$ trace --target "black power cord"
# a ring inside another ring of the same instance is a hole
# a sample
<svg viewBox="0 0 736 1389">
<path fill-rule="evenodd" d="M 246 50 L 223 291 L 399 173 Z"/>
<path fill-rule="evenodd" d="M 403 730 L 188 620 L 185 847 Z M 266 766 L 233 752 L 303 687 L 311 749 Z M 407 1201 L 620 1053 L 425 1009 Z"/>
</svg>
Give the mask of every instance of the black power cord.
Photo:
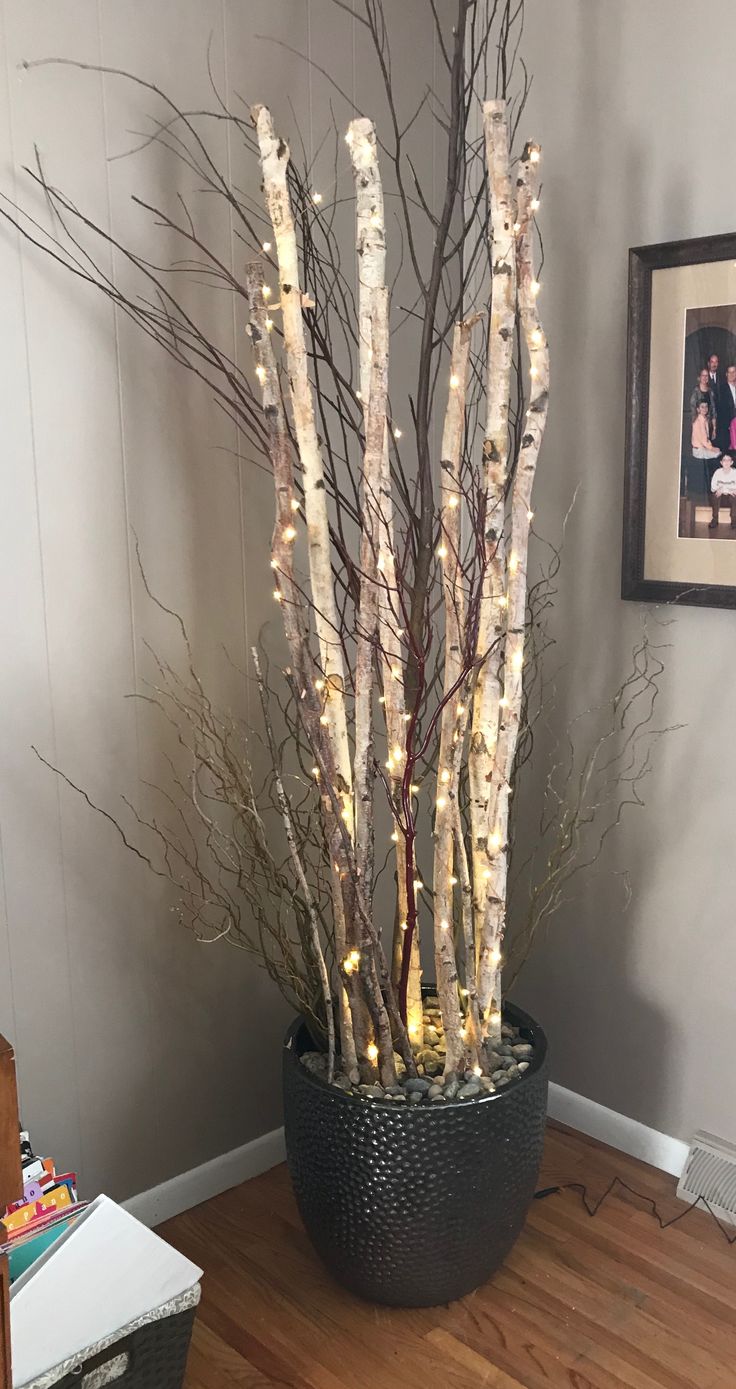
<svg viewBox="0 0 736 1389">
<path fill-rule="evenodd" d="M 551 1186 L 541 1189 L 535 1193 L 534 1200 L 541 1200 L 567 1190 L 578 1191 L 584 1207 L 590 1218 L 596 1215 L 607 1198 L 619 1187 L 650 1208 L 650 1212 L 658 1222 L 660 1229 L 664 1230 L 678 1223 L 698 1207 L 704 1208 L 710 1215 L 729 1246 L 736 1244 L 736 1233 L 731 1234 L 718 1217 L 706 1198 L 700 1196 L 693 1202 L 686 1205 L 684 1210 L 670 1218 L 664 1219 L 654 1199 L 639 1192 L 631 1187 L 618 1176 L 614 1176 L 609 1185 L 600 1198 L 594 1201 L 589 1198 L 587 1187 L 582 1183 L 572 1182 Z"/>
</svg>

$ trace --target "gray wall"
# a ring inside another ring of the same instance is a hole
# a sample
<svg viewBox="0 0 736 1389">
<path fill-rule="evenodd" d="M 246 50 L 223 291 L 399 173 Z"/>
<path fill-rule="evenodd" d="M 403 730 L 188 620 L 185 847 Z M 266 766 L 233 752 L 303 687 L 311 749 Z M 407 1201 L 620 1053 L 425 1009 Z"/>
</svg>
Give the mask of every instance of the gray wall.
<svg viewBox="0 0 736 1389">
<path fill-rule="evenodd" d="M 84 1190 L 126 1197 L 269 1130 L 280 1122 L 278 1043 L 287 1012 L 268 980 L 231 948 L 200 946 L 175 924 L 168 893 L 124 850 L 112 828 L 95 816 L 33 756 L 32 743 L 102 803 L 120 811 L 122 793 L 146 805 L 142 779 L 166 779 L 161 728 L 126 696 L 153 674 L 145 642 L 181 662 L 173 628 L 146 600 L 134 560 L 132 532 L 138 534 L 149 583 L 186 618 L 200 668 L 220 702 L 247 717 L 252 694 L 234 667 L 244 668 L 249 643 L 274 611 L 267 551 L 273 510 L 267 487 L 238 454 L 233 430 L 195 381 L 175 368 L 122 317 L 4 229 L 0 231 L 0 418 L 2 422 L 0 761 L 0 1025 L 17 1047 L 23 1117 L 39 1147 L 80 1171 Z M 21 170 L 38 143 L 49 177 L 121 238 L 150 251 L 148 221 L 130 202 L 131 190 L 172 203 L 172 164 L 151 149 L 134 161 L 110 159 L 139 143 L 157 104 L 116 79 L 54 67 L 21 72 L 21 60 L 55 56 L 129 69 L 164 87 L 189 108 L 215 105 L 207 73 L 207 48 L 216 84 L 229 100 L 267 101 L 288 137 L 300 129 L 308 154 L 319 147 L 332 104 L 344 130 L 349 106 L 283 47 L 255 36 L 268 35 L 325 64 L 348 94 L 383 118 L 357 25 L 322 0 L 1 0 L 0 45 L 7 60 L 0 81 L 0 189 L 46 217 Z M 396 60 L 404 65 L 403 99 L 420 98 L 435 61 L 423 0 L 410 0 L 395 15 Z M 198 217 L 226 255 L 243 255 L 228 225 L 178 172 Z M 220 131 L 212 136 L 220 158 L 251 197 L 260 196 L 254 164 Z M 243 351 L 242 326 L 227 303 L 193 293 L 198 312 L 215 314 L 228 351 Z M 333 182 L 329 155 L 314 170 L 328 204 Z M 112 254 L 109 270 L 124 274 L 120 254 Z M 181 251 L 159 240 L 164 261 Z M 431 170 L 431 141 L 417 156 Z"/>
<path fill-rule="evenodd" d="M 529 0 L 526 55 L 535 82 L 524 129 L 544 140 L 543 225 L 546 259 L 541 305 L 553 352 L 552 412 L 534 507 L 541 530 L 555 539 L 575 486 L 582 485 L 567 537 L 555 630 L 562 673 L 557 731 L 576 711 L 591 706 L 615 686 L 641 628 L 642 608 L 619 600 L 624 431 L 627 249 L 632 245 L 736 230 L 730 43 L 735 14 L 731 0 L 717 0 L 708 7 L 705 82 L 693 81 L 693 59 L 703 35 L 690 5 L 673 0 Z M 736 1085 L 731 1059 L 736 1042 L 734 896 L 736 750 L 733 740 L 716 732 L 730 712 L 736 635 L 736 613 L 684 608 L 674 614 L 654 609 L 651 634 L 669 645 L 659 721 L 687 726 L 661 746 L 646 791 L 647 809 L 633 812 L 597 874 L 558 917 L 518 991 L 550 1029 L 555 1080 L 602 1103 L 683 1139 L 701 1126 L 736 1140 Z M 622 883 L 611 874 L 625 868 L 630 870 L 634 900 L 624 913 Z"/>
</svg>

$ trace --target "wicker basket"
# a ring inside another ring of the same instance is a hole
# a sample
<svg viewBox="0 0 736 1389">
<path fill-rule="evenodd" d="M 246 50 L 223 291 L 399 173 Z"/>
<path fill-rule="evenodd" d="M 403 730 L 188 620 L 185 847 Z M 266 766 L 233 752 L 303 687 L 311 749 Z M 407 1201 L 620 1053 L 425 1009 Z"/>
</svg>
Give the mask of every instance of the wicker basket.
<svg viewBox="0 0 736 1389">
<path fill-rule="evenodd" d="M 114 1334 L 104 1342 L 80 1352 L 73 1361 L 67 1361 L 17 1389 L 72 1389 L 101 1389 L 108 1384 L 117 1389 L 182 1389 L 192 1329 L 201 1290 L 198 1286 Z"/>
</svg>

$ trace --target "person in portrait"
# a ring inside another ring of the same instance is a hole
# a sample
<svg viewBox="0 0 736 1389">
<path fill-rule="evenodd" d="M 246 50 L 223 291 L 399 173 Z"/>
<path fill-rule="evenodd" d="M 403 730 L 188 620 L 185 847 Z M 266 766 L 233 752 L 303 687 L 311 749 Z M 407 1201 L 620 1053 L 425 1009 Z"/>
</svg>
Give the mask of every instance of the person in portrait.
<svg viewBox="0 0 736 1389">
<path fill-rule="evenodd" d="M 692 458 L 701 462 L 704 470 L 705 492 L 711 494 L 711 478 L 714 467 L 720 457 L 720 451 L 711 441 L 709 417 L 709 398 L 700 399 L 695 417 L 692 424 L 691 439 Z M 709 524 L 711 529 L 716 524 L 717 520 Z M 714 516 L 718 515 L 714 509 Z"/>
<path fill-rule="evenodd" d="M 711 378 L 707 368 L 703 368 L 700 372 L 694 388 L 690 397 L 690 405 L 691 417 L 693 424 L 700 414 L 700 408 L 703 403 L 707 404 L 708 429 L 709 441 L 715 437 L 718 416 L 716 391 L 712 384 Z"/>
<path fill-rule="evenodd" d="M 712 519 L 709 523 L 709 529 L 717 529 L 719 522 L 720 506 L 723 499 L 727 503 L 730 509 L 730 529 L 736 529 L 736 469 L 733 465 L 733 459 L 730 453 L 724 453 L 711 479 L 711 491 Z"/>
<path fill-rule="evenodd" d="M 728 365 L 726 373 L 726 379 L 722 386 L 717 410 L 719 431 L 718 442 L 723 450 L 729 450 L 736 449 L 736 365 Z"/>
</svg>

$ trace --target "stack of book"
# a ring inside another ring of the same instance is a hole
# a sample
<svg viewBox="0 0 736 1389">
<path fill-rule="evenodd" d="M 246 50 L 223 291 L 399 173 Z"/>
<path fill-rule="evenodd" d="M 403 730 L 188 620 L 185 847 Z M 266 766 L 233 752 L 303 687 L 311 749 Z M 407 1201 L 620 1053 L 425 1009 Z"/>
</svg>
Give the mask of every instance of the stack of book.
<svg viewBox="0 0 736 1389">
<path fill-rule="evenodd" d="M 70 1172 L 58 1173 L 53 1158 L 39 1157 L 33 1152 L 27 1131 L 20 1134 L 23 1182 L 23 1196 L 7 1207 L 0 1221 L 0 1254 L 7 1255 L 11 1284 L 57 1239 L 66 1231 L 89 1203 L 78 1201 L 76 1173 Z"/>
</svg>

